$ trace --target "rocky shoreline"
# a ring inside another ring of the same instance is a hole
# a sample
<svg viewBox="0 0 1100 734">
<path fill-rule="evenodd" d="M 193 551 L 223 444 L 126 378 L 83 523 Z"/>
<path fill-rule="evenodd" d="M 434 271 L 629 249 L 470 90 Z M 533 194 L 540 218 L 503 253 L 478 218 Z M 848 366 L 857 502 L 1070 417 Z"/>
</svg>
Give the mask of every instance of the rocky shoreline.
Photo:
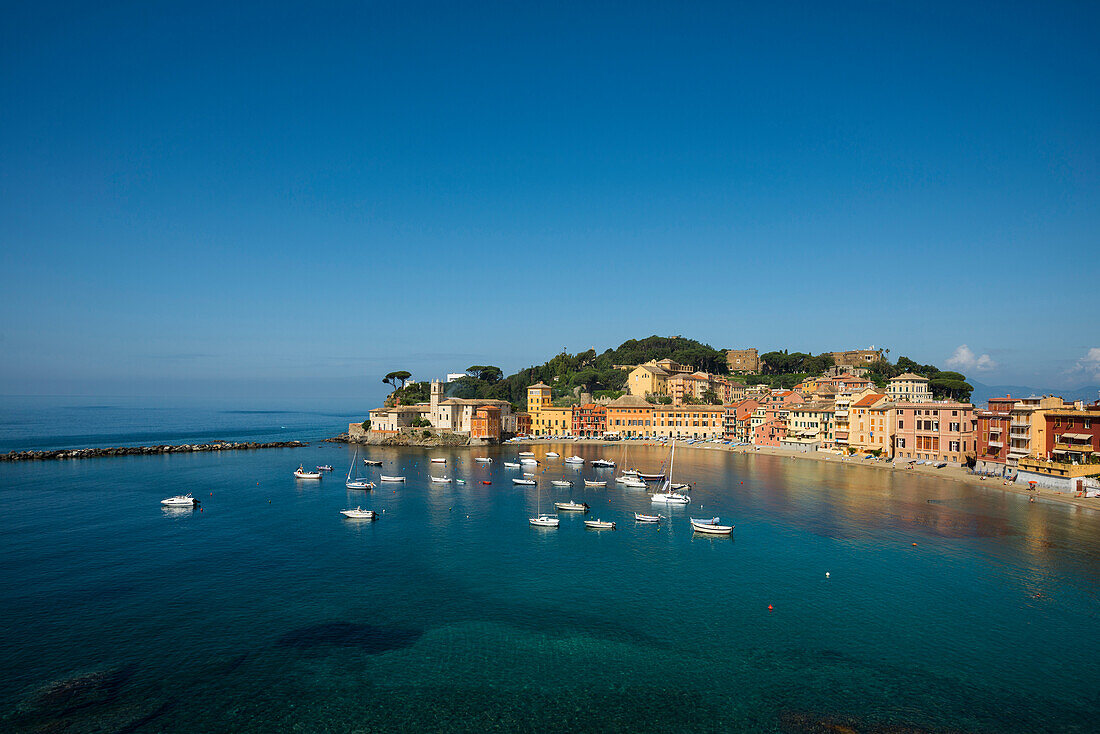
<svg viewBox="0 0 1100 734">
<path fill-rule="evenodd" d="M 78 459 L 123 456 L 246 450 L 277 448 L 295 448 L 307 446 L 305 442 L 295 440 L 289 441 L 260 443 L 254 442 L 229 442 L 221 441 L 203 444 L 194 444 L 124 447 L 14 451 L 0 455 L 0 462 Z"/>
<path fill-rule="evenodd" d="M 461 447 L 470 445 L 469 437 L 464 434 L 459 434 L 442 432 L 438 433 L 432 432 L 429 436 L 425 436 L 420 432 L 403 432 L 399 434 L 389 434 L 379 435 L 368 432 L 364 435 L 358 436 L 352 436 L 348 433 L 343 433 L 331 438 L 324 439 L 324 442 L 379 446 L 411 446 L 434 447 Z"/>
</svg>

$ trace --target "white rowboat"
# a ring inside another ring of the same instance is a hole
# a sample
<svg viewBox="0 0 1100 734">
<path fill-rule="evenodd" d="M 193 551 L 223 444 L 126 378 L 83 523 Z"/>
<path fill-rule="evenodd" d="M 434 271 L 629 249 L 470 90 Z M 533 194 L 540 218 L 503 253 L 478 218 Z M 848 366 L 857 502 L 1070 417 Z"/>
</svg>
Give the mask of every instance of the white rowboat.
<svg viewBox="0 0 1100 734">
<path fill-rule="evenodd" d="M 392 476 L 380 475 L 380 481 L 385 482 L 405 482 L 406 478 L 403 476 Z"/>
<path fill-rule="evenodd" d="M 634 517 L 637 522 L 653 524 L 659 523 L 662 517 L 661 515 L 648 515 L 635 512 Z"/>
<path fill-rule="evenodd" d="M 692 527 L 695 532 L 717 535 L 731 535 L 734 528 L 732 525 L 728 526 L 713 524 L 708 522 L 698 523 L 692 520 Z"/>
<path fill-rule="evenodd" d="M 604 488 L 608 485 L 606 481 L 602 481 L 584 480 L 585 487 L 598 488 Z"/>
<path fill-rule="evenodd" d="M 614 530 L 616 527 L 615 523 L 597 519 L 595 520 L 585 520 L 584 523 L 586 528 L 599 530 L 608 529 Z"/>
<path fill-rule="evenodd" d="M 553 486 L 562 487 L 571 487 L 573 482 L 568 481 L 558 480 L 552 480 L 551 483 Z"/>
</svg>

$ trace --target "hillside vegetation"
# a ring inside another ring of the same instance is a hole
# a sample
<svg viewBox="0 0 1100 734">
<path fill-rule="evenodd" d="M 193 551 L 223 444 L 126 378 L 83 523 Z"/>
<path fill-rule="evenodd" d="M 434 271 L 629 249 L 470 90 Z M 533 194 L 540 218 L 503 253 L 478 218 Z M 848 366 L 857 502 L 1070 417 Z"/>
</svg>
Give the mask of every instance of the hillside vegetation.
<svg viewBox="0 0 1100 734">
<path fill-rule="evenodd" d="M 474 365 L 469 368 L 466 376 L 447 385 L 447 396 L 461 398 L 491 398 L 509 401 L 516 409 L 525 409 L 527 387 L 541 381 L 551 386 L 553 399 L 566 402 L 572 397 L 575 388 L 597 395 L 617 396 L 623 391 L 628 375 L 626 370 L 616 369 L 613 365 L 637 365 L 648 361 L 668 358 L 696 369 L 724 375 L 728 370 L 724 351 L 691 339 L 653 336 L 644 339 L 626 341 L 617 348 L 598 353 L 593 349 L 575 354 L 561 353 L 543 364 L 526 368 L 506 377 L 499 368 L 489 365 Z M 425 381 L 408 384 L 394 391 L 386 402 L 392 406 L 396 397 L 404 404 L 429 401 L 430 397 L 429 383 Z"/>
</svg>

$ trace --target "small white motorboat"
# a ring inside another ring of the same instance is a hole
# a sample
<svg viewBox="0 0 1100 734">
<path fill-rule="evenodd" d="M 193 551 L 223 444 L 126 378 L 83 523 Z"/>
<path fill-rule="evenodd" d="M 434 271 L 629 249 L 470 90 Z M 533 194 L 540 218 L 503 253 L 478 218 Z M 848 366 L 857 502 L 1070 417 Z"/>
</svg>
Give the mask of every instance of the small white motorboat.
<svg viewBox="0 0 1100 734">
<path fill-rule="evenodd" d="M 524 456 L 531 457 L 535 456 L 534 455 L 534 453 L 530 451 L 524 451 L 517 454 L 522 457 Z"/>
<path fill-rule="evenodd" d="M 376 519 L 376 513 L 372 510 L 362 510 L 359 506 L 355 509 L 350 509 L 342 510 L 341 514 L 348 518 L 355 519 L 368 519 L 372 520 Z"/>
<path fill-rule="evenodd" d="M 520 464 L 519 463 L 511 462 L 504 462 L 504 467 L 507 468 L 520 468 Z"/>
<path fill-rule="evenodd" d="M 475 462 L 488 463 L 492 463 L 493 459 L 489 457 L 475 457 L 474 460 Z"/>
<path fill-rule="evenodd" d="M 647 487 L 644 481 L 635 477 L 624 477 L 617 480 L 627 488 L 643 489 Z"/>
<path fill-rule="evenodd" d="M 606 459 L 596 459 L 591 462 L 591 466 L 598 468 L 614 468 L 616 465 L 614 461 Z"/>
<path fill-rule="evenodd" d="M 318 471 L 306 471 L 303 467 L 299 467 L 294 473 L 294 475 L 297 479 L 310 480 L 318 480 L 322 478 L 322 473 Z"/>
<path fill-rule="evenodd" d="M 731 535 L 734 528 L 732 525 L 728 526 L 722 525 L 708 521 L 701 522 L 697 522 L 693 519 L 691 522 L 693 530 L 696 532 L 715 535 Z"/>
<path fill-rule="evenodd" d="M 314 468 L 319 471 L 333 471 L 333 467 L 330 465 L 319 465 Z"/>
<path fill-rule="evenodd" d="M 607 529 L 616 530 L 616 523 L 612 522 L 596 519 L 594 520 L 585 520 L 584 523 L 587 528 L 600 530 Z"/>
<path fill-rule="evenodd" d="M 520 460 L 520 465 L 538 465 L 538 461 L 534 459 L 530 458 L 525 458 Z"/>
<path fill-rule="evenodd" d="M 457 479 L 457 478 L 454 480 L 456 484 L 464 485 L 467 482 L 463 479 Z"/>
<path fill-rule="evenodd" d="M 627 469 L 622 471 L 622 475 L 627 476 L 632 476 L 636 477 L 640 474 L 637 470 L 631 469 Z"/>
<path fill-rule="evenodd" d="M 659 523 L 662 518 L 662 515 L 648 515 L 635 512 L 634 515 L 636 522 L 654 524 Z"/>
<path fill-rule="evenodd" d="M 446 458 L 431 458 L 430 462 L 433 463 L 441 464 L 445 464 L 446 462 Z"/>
<path fill-rule="evenodd" d="M 572 482 L 568 481 L 560 480 L 552 480 L 551 483 L 553 486 L 560 487 L 572 487 Z"/>
<path fill-rule="evenodd" d="M 514 478 L 513 477 L 512 482 L 516 485 L 533 486 L 538 485 L 536 481 L 532 479 Z"/>
<path fill-rule="evenodd" d="M 374 460 L 364 459 L 364 464 L 370 466 L 382 466 L 383 462 L 379 460 Z"/>
<path fill-rule="evenodd" d="M 645 481 L 662 481 L 666 476 L 662 473 L 658 474 L 638 473 L 637 476 Z"/>
<path fill-rule="evenodd" d="M 394 476 L 380 475 L 380 481 L 385 482 L 405 482 L 406 478 L 403 476 Z"/>
<path fill-rule="evenodd" d="M 570 456 L 565 459 L 564 462 L 570 464 L 584 464 L 585 460 L 581 457 L 577 456 Z"/>
<path fill-rule="evenodd" d="M 608 482 L 604 481 L 599 481 L 589 480 L 585 479 L 584 482 L 585 487 L 596 488 L 606 488 Z"/>
<path fill-rule="evenodd" d="M 200 503 L 189 492 L 188 494 L 171 497 L 165 499 L 161 501 L 161 505 L 178 507 L 181 506 L 190 506 L 192 507 Z"/>
<path fill-rule="evenodd" d="M 689 489 L 690 485 L 682 483 L 670 483 L 670 488 L 674 490 L 681 491 Z"/>
<path fill-rule="evenodd" d="M 441 477 L 430 476 L 430 483 L 449 483 L 452 481 L 450 477 L 445 476 Z"/>
<path fill-rule="evenodd" d="M 556 516 L 544 515 L 540 515 L 529 519 L 531 525 L 539 527 L 550 527 L 555 528 L 559 527 L 560 521 Z"/>
<path fill-rule="evenodd" d="M 579 503 L 572 501 L 560 502 L 555 503 L 555 508 L 560 511 L 579 512 L 588 512 L 589 506 L 585 503 Z"/>
<path fill-rule="evenodd" d="M 556 452 L 551 451 L 546 453 L 545 456 L 549 458 L 556 458 L 560 456 L 561 455 Z"/>
</svg>

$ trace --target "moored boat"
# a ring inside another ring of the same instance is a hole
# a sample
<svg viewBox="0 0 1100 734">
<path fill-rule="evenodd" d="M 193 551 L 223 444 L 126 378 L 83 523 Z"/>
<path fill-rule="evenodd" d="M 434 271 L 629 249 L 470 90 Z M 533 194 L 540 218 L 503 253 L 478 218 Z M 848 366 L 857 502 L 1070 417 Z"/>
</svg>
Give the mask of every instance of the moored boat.
<svg viewBox="0 0 1100 734">
<path fill-rule="evenodd" d="M 446 458 L 441 457 L 437 457 L 435 458 L 431 458 L 430 462 L 433 463 L 441 464 L 445 464 L 446 462 Z"/>
<path fill-rule="evenodd" d="M 602 530 L 607 529 L 615 530 L 617 525 L 613 522 L 596 519 L 594 520 L 584 520 L 585 528 Z"/>
<path fill-rule="evenodd" d="M 607 459 L 601 459 L 592 460 L 591 464 L 593 467 L 600 468 L 614 468 L 616 465 L 614 461 Z"/>
<path fill-rule="evenodd" d="M 563 462 L 570 464 L 584 464 L 585 460 L 581 457 L 575 455 L 566 458 Z"/>
<path fill-rule="evenodd" d="M 298 469 L 294 471 L 294 476 L 298 479 L 318 480 L 322 478 L 322 473 L 318 471 L 306 471 L 303 466 L 300 465 Z"/>
<path fill-rule="evenodd" d="M 645 481 L 662 481 L 666 476 L 662 473 L 655 473 L 651 474 L 647 473 L 640 473 L 640 471 L 637 475 L 639 478 Z"/>
<path fill-rule="evenodd" d="M 380 481 L 385 482 L 405 482 L 406 478 L 403 476 L 394 476 L 380 475 Z"/>
<path fill-rule="evenodd" d="M 608 482 L 604 481 L 599 481 L 589 480 L 585 479 L 584 482 L 585 487 L 596 488 L 606 488 Z"/>
<path fill-rule="evenodd" d="M 635 512 L 634 515 L 636 522 L 654 524 L 659 523 L 662 517 L 661 515 L 649 515 Z"/>
<path fill-rule="evenodd" d="M 532 458 L 524 458 L 520 460 L 520 465 L 529 465 L 531 466 L 538 465 L 538 461 Z"/>
<path fill-rule="evenodd" d="M 540 515 L 529 519 L 529 523 L 534 526 L 541 527 L 551 527 L 555 528 L 559 527 L 560 519 L 555 516 L 545 515 Z"/>
<path fill-rule="evenodd" d="M 358 451 L 357 447 L 350 465 L 346 478 L 345 484 L 348 489 L 363 490 L 369 490 L 375 487 L 374 483 L 364 478 L 357 476 L 353 478 L 352 473 L 355 468 Z"/>
<path fill-rule="evenodd" d="M 474 462 L 488 463 L 492 463 L 493 459 L 489 457 L 474 457 Z"/>
<path fill-rule="evenodd" d="M 556 452 L 551 451 L 546 453 L 545 456 L 549 458 L 556 458 L 560 456 L 560 454 Z"/>
<path fill-rule="evenodd" d="M 370 466 L 382 466 L 383 462 L 379 460 L 364 459 L 364 464 Z"/>
<path fill-rule="evenodd" d="M 430 476 L 430 483 L 451 483 L 451 478 L 446 476 L 440 477 Z"/>
<path fill-rule="evenodd" d="M 520 468 L 520 464 L 515 462 L 504 462 L 504 467 L 507 468 Z"/>
<path fill-rule="evenodd" d="M 521 451 L 523 452 L 518 452 L 518 455 L 522 457 L 525 456 L 529 457 L 533 457 L 534 453 L 530 451 Z"/>
<path fill-rule="evenodd" d="M 199 504 L 199 501 L 193 497 L 191 493 L 188 494 L 171 497 L 165 499 L 161 501 L 161 505 L 178 507 L 181 506 L 194 506 Z"/>
<path fill-rule="evenodd" d="M 367 519 L 374 520 L 376 517 L 376 513 L 372 510 L 362 510 L 359 506 L 355 509 L 350 509 L 342 510 L 341 514 L 348 518 L 355 519 Z"/>
<path fill-rule="evenodd" d="M 691 520 L 693 531 L 706 534 L 719 535 L 731 535 L 734 528 L 731 524 L 727 526 L 709 522 L 698 522 Z"/>
<path fill-rule="evenodd" d="M 555 508 L 561 511 L 580 512 L 588 512 L 589 506 L 585 503 L 580 503 L 572 501 L 568 501 L 566 502 L 559 502 L 555 503 Z"/>
<path fill-rule="evenodd" d="M 319 465 L 314 468 L 319 471 L 333 471 L 333 467 L 330 465 Z"/>
<path fill-rule="evenodd" d="M 560 487 L 572 487 L 572 482 L 568 481 L 560 480 L 552 480 L 551 483 L 553 486 Z"/>
<path fill-rule="evenodd" d="M 673 439 L 670 460 L 668 477 L 665 481 L 661 491 L 655 492 L 651 497 L 652 502 L 673 505 L 685 505 L 689 504 L 691 500 L 690 496 L 677 492 L 672 489 L 672 481 L 675 451 L 675 439 Z"/>
<path fill-rule="evenodd" d="M 536 481 L 532 479 L 516 478 L 512 478 L 512 482 L 516 485 L 533 486 L 537 485 Z"/>
</svg>

